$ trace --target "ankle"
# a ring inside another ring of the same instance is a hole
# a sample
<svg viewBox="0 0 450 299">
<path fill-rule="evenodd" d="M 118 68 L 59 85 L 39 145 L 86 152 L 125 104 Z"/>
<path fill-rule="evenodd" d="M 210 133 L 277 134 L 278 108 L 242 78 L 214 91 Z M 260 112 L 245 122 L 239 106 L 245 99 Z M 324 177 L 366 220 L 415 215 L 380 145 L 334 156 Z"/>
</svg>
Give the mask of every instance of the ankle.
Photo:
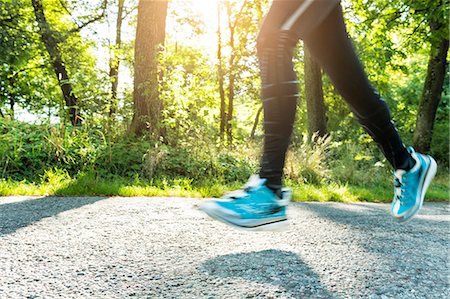
<svg viewBox="0 0 450 299">
<path fill-rule="evenodd" d="M 407 172 L 414 168 L 417 162 L 415 160 L 411 155 L 410 153 L 409 156 L 409 157 L 402 162 L 396 170 L 403 170 Z"/>
<path fill-rule="evenodd" d="M 259 178 L 265 179 L 265 186 L 271 190 L 278 198 L 282 199 L 283 195 L 282 194 L 282 188 L 283 186 L 281 177 L 277 175 L 266 175 L 261 172 L 260 172 L 259 176 L 261 177 Z"/>
<path fill-rule="evenodd" d="M 276 185 L 266 184 L 266 185 L 277 197 L 281 199 L 283 197 L 282 194 L 282 186 L 280 185 Z"/>
</svg>

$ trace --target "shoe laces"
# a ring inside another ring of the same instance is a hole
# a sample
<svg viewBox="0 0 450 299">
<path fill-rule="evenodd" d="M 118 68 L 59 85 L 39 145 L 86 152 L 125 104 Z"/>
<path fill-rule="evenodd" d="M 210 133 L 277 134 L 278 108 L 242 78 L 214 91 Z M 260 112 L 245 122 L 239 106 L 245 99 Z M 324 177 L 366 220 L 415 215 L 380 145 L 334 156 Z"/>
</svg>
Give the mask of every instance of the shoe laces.
<svg viewBox="0 0 450 299">
<path fill-rule="evenodd" d="M 252 175 L 246 185 L 242 186 L 244 188 L 228 193 L 225 197 L 234 202 L 237 201 L 247 199 L 251 193 L 256 191 L 263 186 L 266 180 L 261 178 L 257 175 Z M 282 196 L 283 197 L 279 198 L 275 195 L 277 198 L 277 206 L 287 206 L 291 200 L 292 192 L 289 188 L 282 188 Z"/>
<path fill-rule="evenodd" d="M 247 197 L 251 191 L 252 190 L 240 189 L 238 190 L 237 190 L 230 192 L 226 195 L 226 197 L 234 201 L 243 199 Z"/>
<path fill-rule="evenodd" d="M 243 187 L 244 188 L 234 191 L 233 191 L 227 194 L 227 197 L 233 200 L 237 200 L 242 199 L 246 197 L 251 193 L 256 190 L 264 183 L 265 179 L 261 179 L 258 175 L 252 175 L 249 180 Z"/>
<path fill-rule="evenodd" d="M 247 183 L 243 186 L 242 190 L 247 193 L 250 193 L 260 188 L 265 183 L 266 179 L 262 179 L 257 175 L 252 175 L 249 179 Z"/>
<path fill-rule="evenodd" d="M 401 205 L 402 204 L 406 203 L 406 199 L 405 194 L 407 191 L 405 187 L 407 184 L 407 176 L 404 174 L 406 173 L 400 174 L 394 173 L 394 180 L 395 194 L 395 198 L 400 201 Z"/>
<path fill-rule="evenodd" d="M 252 186 L 248 187 L 244 187 L 241 189 L 233 191 L 227 194 L 227 197 L 233 200 L 238 200 L 243 199 L 250 195 L 250 193 L 251 193 L 256 190 L 256 187 Z"/>
</svg>

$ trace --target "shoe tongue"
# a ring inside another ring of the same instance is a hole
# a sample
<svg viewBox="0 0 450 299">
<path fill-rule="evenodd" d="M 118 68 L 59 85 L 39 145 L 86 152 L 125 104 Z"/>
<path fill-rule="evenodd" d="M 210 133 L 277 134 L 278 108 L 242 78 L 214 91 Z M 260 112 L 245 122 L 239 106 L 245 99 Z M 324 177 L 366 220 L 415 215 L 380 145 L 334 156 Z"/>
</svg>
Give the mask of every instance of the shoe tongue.
<svg viewBox="0 0 450 299">
<path fill-rule="evenodd" d="M 261 178 L 257 175 L 252 175 L 249 179 L 249 180 L 245 186 L 245 188 L 249 188 L 254 189 L 259 187 L 264 184 L 264 182 L 267 180 Z"/>
<path fill-rule="evenodd" d="M 397 169 L 394 173 L 395 177 L 400 178 L 404 175 L 407 171 L 406 171 L 402 169 Z"/>
</svg>

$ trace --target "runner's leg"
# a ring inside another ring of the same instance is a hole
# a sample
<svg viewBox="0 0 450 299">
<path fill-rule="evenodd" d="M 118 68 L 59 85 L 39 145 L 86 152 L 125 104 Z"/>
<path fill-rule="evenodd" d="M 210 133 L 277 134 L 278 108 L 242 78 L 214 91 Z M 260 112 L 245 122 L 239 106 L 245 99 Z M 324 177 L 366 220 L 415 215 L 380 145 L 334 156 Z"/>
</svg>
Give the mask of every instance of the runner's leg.
<svg viewBox="0 0 450 299">
<path fill-rule="evenodd" d="M 403 143 L 392 121 L 388 107 L 370 83 L 347 34 L 341 7 L 338 5 L 321 24 L 310 33 L 303 37 L 305 44 L 322 67 L 330 77 L 334 85 L 346 101 L 363 127 L 377 143 L 394 169 L 410 169 L 414 164 L 413 160 Z M 297 23 L 292 30 L 296 30 Z"/>
<path fill-rule="evenodd" d="M 286 152 L 289 144 L 295 118 L 296 107 L 299 94 L 298 87 L 298 82 L 294 68 L 293 61 L 294 49 L 300 38 L 307 35 L 322 22 L 339 2 L 338 0 L 323 0 L 319 1 L 305 0 L 287 0 L 283 1 L 274 1 L 264 21 L 257 40 L 258 56 L 260 64 L 262 84 L 262 90 L 261 94 L 264 110 L 264 127 L 265 133 L 264 146 L 259 177 L 267 179 L 266 184 L 279 195 L 282 184 L 282 178 Z"/>
</svg>

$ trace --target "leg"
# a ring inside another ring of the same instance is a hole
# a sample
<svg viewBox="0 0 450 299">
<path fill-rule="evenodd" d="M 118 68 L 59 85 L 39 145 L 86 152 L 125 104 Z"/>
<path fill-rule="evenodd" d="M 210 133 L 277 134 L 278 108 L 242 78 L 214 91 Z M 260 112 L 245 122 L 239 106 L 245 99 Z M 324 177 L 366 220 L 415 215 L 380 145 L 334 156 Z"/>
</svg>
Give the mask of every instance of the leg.
<svg viewBox="0 0 450 299">
<path fill-rule="evenodd" d="M 365 129 L 377 143 L 394 169 L 411 169 L 414 163 L 411 157 L 403 143 L 392 121 L 388 107 L 371 85 L 368 80 L 363 68 L 356 54 L 349 38 L 348 38 L 340 6 L 336 6 L 327 18 L 313 31 L 304 38 L 305 45 L 309 48 L 312 54 L 323 68 L 327 72 L 337 89 L 342 95 L 351 108 L 357 118 Z"/>
<path fill-rule="evenodd" d="M 260 31 L 257 41 L 258 56 L 260 64 L 262 84 L 262 99 L 264 110 L 264 128 L 265 132 L 264 147 L 259 176 L 266 179 L 266 185 L 276 193 L 280 195 L 285 157 L 292 132 L 298 96 L 298 83 L 293 64 L 294 49 L 299 39 L 308 34 L 323 21 L 329 13 L 339 2 L 338 0 L 324 0 L 320 1 L 304 0 L 287 0 L 283 1 L 274 1 Z"/>
<path fill-rule="evenodd" d="M 395 170 L 395 196 L 392 204 L 391 213 L 397 221 L 405 221 L 417 214 L 422 205 L 427 189 L 436 172 L 437 167 L 436 163 L 432 157 L 414 152 L 412 148 L 406 149 L 393 123 L 387 106 L 370 84 L 347 35 L 342 14 L 341 7 L 337 6 L 320 25 L 304 37 L 305 44 L 310 50 L 328 74 L 336 87 L 345 99 L 362 125 L 378 144 Z"/>
<path fill-rule="evenodd" d="M 224 222 L 237 228 L 249 230 L 276 230 L 287 226 L 286 208 L 291 198 L 291 192 L 287 189 L 282 189 L 282 179 L 286 151 L 288 147 L 293 127 L 298 96 L 298 83 L 294 69 L 293 60 L 294 48 L 301 36 L 311 31 L 318 21 L 324 18 L 323 12 L 330 11 L 338 2 L 334 0 L 319 1 L 305 0 L 274 1 L 261 29 L 257 42 L 258 57 L 260 63 L 262 83 L 262 98 L 265 118 L 264 123 L 265 134 L 264 149 L 259 176 L 253 176 L 242 190 L 226 195 L 220 200 L 213 200 L 202 204 L 200 208 L 213 218 Z M 307 15 L 301 21 L 302 29 L 297 32 L 290 29 L 301 15 Z"/>
<path fill-rule="evenodd" d="M 263 154 L 261 164 L 260 177 L 267 179 L 266 184 L 276 192 L 281 191 L 283 170 L 285 161 L 285 157 L 293 127 L 298 96 L 298 83 L 292 60 L 294 48 L 299 39 L 287 31 L 283 32 L 279 29 L 289 15 L 302 1 L 274 1 L 272 6 L 264 22 L 257 40 L 257 48 L 261 74 L 262 86 L 261 94 L 264 111 L 264 129 L 265 133 Z"/>
<path fill-rule="evenodd" d="M 386 105 L 371 87 L 347 36 L 341 10 L 337 0 L 288 0 L 286 1 L 275 1 L 264 23 L 258 38 L 258 57 L 260 62 L 262 83 L 262 96 L 265 119 L 264 125 L 265 133 L 264 150 L 259 177 L 252 177 L 248 184 L 241 190 L 227 195 L 221 200 L 212 200 L 201 205 L 201 209 L 214 218 L 236 227 L 249 230 L 267 230 L 283 228 L 287 223 L 286 207 L 290 199 L 290 191 L 280 189 L 286 152 L 292 131 L 298 95 L 298 84 L 292 62 L 294 48 L 298 40 L 302 38 L 336 85 L 363 125 L 378 143 L 395 168 L 408 168 L 412 160 L 410 153 L 404 147 L 392 122 Z M 407 219 L 416 213 L 420 207 L 424 194 L 433 174 L 433 163 L 432 158 L 420 157 L 411 152 L 418 167 L 414 165 L 414 183 L 407 183 L 416 187 L 413 192 L 415 196 L 414 209 L 403 210 L 404 205 L 400 204 L 393 205 L 394 216 L 401 219 Z M 403 186 L 411 179 L 401 176 L 399 180 L 399 188 L 403 190 Z"/>
</svg>

